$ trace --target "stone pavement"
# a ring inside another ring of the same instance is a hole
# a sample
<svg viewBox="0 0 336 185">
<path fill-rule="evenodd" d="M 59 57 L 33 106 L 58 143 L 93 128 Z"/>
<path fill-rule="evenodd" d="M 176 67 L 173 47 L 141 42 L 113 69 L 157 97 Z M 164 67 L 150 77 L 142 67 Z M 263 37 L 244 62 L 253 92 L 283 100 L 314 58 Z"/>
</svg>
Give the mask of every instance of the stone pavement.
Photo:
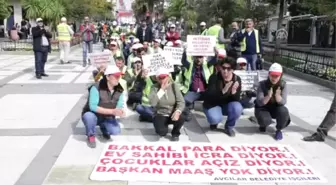
<svg viewBox="0 0 336 185">
<path fill-rule="evenodd" d="M 81 48 L 76 48 L 71 55 L 72 64 L 59 65 L 57 60 L 46 65 L 46 70 L 51 76 L 42 80 L 35 80 L 32 69 L 34 62 L 33 56 L 26 56 L 0 55 L 0 144 L 2 148 L 0 154 L 0 185 L 127 185 L 176 185 L 181 183 L 130 182 L 95 182 L 88 180 L 89 176 L 101 153 L 104 141 L 100 138 L 95 149 L 87 148 L 84 128 L 80 118 L 81 109 L 86 101 L 88 83 L 92 82 L 91 75 L 92 67 L 81 68 Z M 336 169 L 336 129 L 332 131 L 325 143 L 306 143 L 302 141 L 302 137 L 313 133 L 323 118 L 331 103 L 333 95 L 331 91 L 320 86 L 288 76 L 286 76 L 289 86 L 288 107 L 291 113 L 292 123 L 284 132 L 284 139 L 278 144 L 289 144 L 318 172 L 328 179 L 329 185 L 333 184 L 334 176 Z M 271 134 L 258 134 L 256 125 L 247 120 L 248 116 L 253 114 L 253 110 L 246 110 L 236 127 L 237 134 L 236 138 L 231 138 L 220 132 L 209 131 L 204 115 L 199 110 L 200 105 L 196 105 L 196 109 L 194 119 L 185 125 L 180 142 L 205 142 L 257 144 L 275 144 Z M 152 123 L 138 123 L 137 115 L 129 110 L 127 118 L 121 120 L 122 126 L 122 134 L 118 136 L 113 136 L 113 141 L 144 142 L 155 142 L 160 139 L 155 135 Z M 159 142 L 170 142 L 164 139 Z"/>
</svg>

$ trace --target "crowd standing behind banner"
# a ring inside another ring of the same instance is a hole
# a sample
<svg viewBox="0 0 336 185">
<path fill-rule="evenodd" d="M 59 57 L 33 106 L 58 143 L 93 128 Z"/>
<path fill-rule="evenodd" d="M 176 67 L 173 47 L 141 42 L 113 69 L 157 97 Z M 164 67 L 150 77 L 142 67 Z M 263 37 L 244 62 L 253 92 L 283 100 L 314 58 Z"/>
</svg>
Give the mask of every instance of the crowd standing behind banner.
<svg viewBox="0 0 336 185">
<path fill-rule="evenodd" d="M 118 119 L 125 116 L 126 108 L 130 107 L 139 114 L 139 122 L 153 122 L 153 128 L 159 136 L 166 137 L 169 123 L 174 125 L 171 135 L 171 141 L 179 141 L 180 130 L 185 122 L 192 119 L 191 113 L 195 101 L 203 101 L 203 109 L 211 130 L 216 130 L 218 126 L 223 120 L 223 115 L 227 116 L 224 128 L 225 133 L 231 137 L 235 137 L 234 126 L 242 114 L 244 108 L 255 108 L 255 117 L 250 117 L 251 121 L 258 122 L 260 132 L 266 132 L 269 125 L 273 123 L 272 119 L 276 120 L 276 131 L 273 138 L 280 141 L 283 137 L 282 130 L 290 124 L 289 110 L 285 107 L 287 100 L 287 88 L 281 65 L 276 63 L 271 66 L 268 72 L 257 70 L 258 57 L 261 58 L 262 50 L 262 44 L 257 30 L 253 28 L 253 22 L 249 18 L 245 22 L 246 29 L 239 29 L 235 23 L 231 23 L 235 29 L 230 36 L 229 43 L 225 47 L 224 30 L 221 26 L 223 20 L 217 19 L 214 25 L 207 29 L 206 24 L 202 21 L 200 35 L 188 35 L 186 45 L 180 39 L 180 34 L 175 30 L 176 24 L 171 24 L 163 40 L 159 38 L 153 38 L 152 30 L 144 21 L 137 29 L 132 22 L 127 29 L 121 30 L 115 20 L 110 27 L 101 26 L 100 37 L 105 49 L 102 53 L 89 54 L 88 62 L 98 67 L 93 73 L 95 82 L 89 89 L 88 102 L 84 108 L 82 118 L 86 128 L 89 147 L 95 147 L 95 126 L 100 125 L 104 138 L 109 139 L 111 134 L 120 134 L 120 128 Z M 86 26 L 81 26 L 83 38 L 89 38 L 96 32 L 90 28 L 90 24 L 86 21 Z M 86 62 L 87 51 L 90 51 L 91 39 L 84 39 L 83 58 Z"/>
</svg>

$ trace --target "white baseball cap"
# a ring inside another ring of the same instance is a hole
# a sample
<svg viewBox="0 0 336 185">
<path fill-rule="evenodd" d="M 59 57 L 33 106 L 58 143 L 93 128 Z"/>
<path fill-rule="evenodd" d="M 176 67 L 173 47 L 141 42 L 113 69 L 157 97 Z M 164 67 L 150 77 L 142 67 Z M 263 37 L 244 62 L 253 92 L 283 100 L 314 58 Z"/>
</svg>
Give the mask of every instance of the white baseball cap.
<svg viewBox="0 0 336 185">
<path fill-rule="evenodd" d="M 237 60 L 237 64 L 243 64 L 243 63 L 247 64 L 247 60 L 245 58 L 241 57 L 240 56 Z"/>
<path fill-rule="evenodd" d="M 40 22 L 44 20 L 42 18 L 38 18 L 37 17 L 36 22 Z"/>
<path fill-rule="evenodd" d="M 167 42 L 166 46 L 170 47 L 174 45 L 173 42 L 169 41 L 171 42 Z"/>
<path fill-rule="evenodd" d="M 156 76 L 160 78 L 164 78 L 170 75 L 169 74 L 169 73 L 167 69 L 163 68 L 159 68 L 156 74 Z"/>
<path fill-rule="evenodd" d="M 160 43 L 161 41 L 161 39 L 155 39 L 154 42 Z"/>
<path fill-rule="evenodd" d="M 62 17 L 61 20 L 62 22 L 66 22 L 68 20 L 64 17 Z"/>
<path fill-rule="evenodd" d="M 176 39 L 175 44 L 181 45 L 182 43 L 182 41 L 181 40 L 177 40 Z"/>
<path fill-rule="evenodd" d="M 137 43 L 141 41 L 137 38 L 135 38 L 134 41 L 134 43 Z"/>
<path fill-rule="evenodd" d="M 218 57 L 221 58 L 225 58 L 227 55 L 226 50 L 224 49 L 218 49 Z"/>
<path fill-rule="evenodd" d="M 201 26 L 206 26 L 206 23 L 205 22 L 201 22 L 200 25 Z"/>
<path fill-rule="evenodd" d="M 139 61 L 142 62 L 142 60 L 138 57 L 134 57 L 133 60 L 134 63 Z"/>
<path fill-rule="evenodd" d="M 270 66 L 269 70 L 269 74 L 279 76 L 283 73 L 283 69 L 281 65 L 278 63 L 274 63 Z"/>
<path fill-rule="evenodd" d="M 122 73 L 119 68 L 115 65 L 109 65 L 109 67 L 108 65 L 105 71 L 104 74 L 105 75 L 121 76 L 122 74 Z"/>
<path fill-rule="evenodd" d="M 171 28 L 175 28 L 177 26 L 175 24 L 171 24 L 170 27 Z"/>
<path fill-rule="evenodd" d="M 116 26 L 117 24 L 116 20 L 115 22 L 114 20 L 112 23 L 113 26 Z"/>
</svg>

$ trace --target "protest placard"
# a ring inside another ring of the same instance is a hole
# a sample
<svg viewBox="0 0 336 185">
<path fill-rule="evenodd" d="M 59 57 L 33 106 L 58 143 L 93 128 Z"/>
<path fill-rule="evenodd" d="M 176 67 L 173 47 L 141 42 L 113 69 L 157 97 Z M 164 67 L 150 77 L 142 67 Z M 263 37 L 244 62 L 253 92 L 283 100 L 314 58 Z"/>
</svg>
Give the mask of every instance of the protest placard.
<svg viewBox="0 0 336 185">
<path fill-rule="evenodd" d="M 263 70 L 259 70 L 258 73 L 258 77 L 259 81 L 265 80 L 268 79 L 268 73 L 270 72 Z"/>
<path fill-rule="evenodd" d="M 243 91 L 253 90 L 254 86 L 255 88 L 257 84 L 258 85 L 259 80 L 258 79 L 258 73 L 256 72 L 244 71 L 238 70 L 233 72 L 240 77 L 242 82 L 242 91 Z"/>
<path fill-rule="evenodd" d="M 184 50 L 183 48 L 171 47 L 165 46 L 164 49 L 164 53 L 167 60 L 170 60 L 173 65 L 182 65 L 181 61 L 182 59 L 182 57 Z"/>
<path fill-rule="evenodd" d="M 120 180 L 170 182 L 211 183 L 255 183 L 259 184 L 264 183 L 299 183 L 322 183 L 326 181 L 321 175 L 317 173 L 289 146 L 276 144 L 272 145 L 235 144 L 195 143 L 171 143 L 167 142 L 157 143 L 124 143 L 114 142 L 106 145 L 90 177 L 91 180 L 104 181 Z"/>
<path fill-rule="evenodd" d="M 187 55 L 190 56 L 214 56 L 215 54 L 214 49 L 216 42 L 216 38 L 213 36 L 194 35 L 188 35 L 187 38 Z"/>
<path fill-rule="evenodd" d="M 115 65 L 115 62 L 111 52 L 109 51 L 102 51 L 104 52 L 94 53 L 88 53 L 88 57 L 90 60 L 90 61 L 94 66 L 98 66 L 106 64 L 113 65 Z"/>
<path fill-rule="evenodd" d="M 163 68 L 167 70 L 167 72 L 173 72 L 174 70 L 173 66 L 163 55 L 164 52 L 160 53 L 156 53 L 151 55 L 146 55 L 142 56 L 143 61 L 143 65 L 144 69 L 148 70 L 148 75 L 151 76 L 156 75 L 156 71 L 157 73 L 158 69 Z"/>
</svg>

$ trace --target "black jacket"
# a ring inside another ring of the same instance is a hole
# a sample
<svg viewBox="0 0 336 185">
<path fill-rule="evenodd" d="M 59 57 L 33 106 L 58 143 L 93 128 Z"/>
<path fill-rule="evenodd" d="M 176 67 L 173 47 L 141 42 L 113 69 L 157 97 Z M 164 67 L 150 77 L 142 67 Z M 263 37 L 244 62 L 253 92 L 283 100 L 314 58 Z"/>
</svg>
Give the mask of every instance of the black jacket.
<svg viewBox="0 0 336 185">
<path fill-rule="evenodd" d="M 203 104 L 204 108 L 208 109 L 217 106 L 222 106 L 228 103 L 236 101 L 240 101 L 241 91 L 241 78 L 233 73 L 233 83 L 226 94 L 221 93 L 223 88 L 224 88 L 223 81 L 223 79 L 220 73 L 215 73 L 210 76 L 208 84 L 208 88 L 206 90 L 204 94 L 204 102 Z M 239 84 L 239 86 L 235 94 L 231 93 L 232 88 L 233 84 L 237 81 Z"/>
<path fill-rule="evenodd" d="M 138 28 L 136 33 L 136 37 L 140 40 L 141 43 L 145 42 L 143 41 L 152 42 L 153 38 L 153 34 L 151 28 L 147 26 L 146 30 L 145 31 L 145 38 L 143 38 L 143 28 L 141 27 Z"/>
<path fill-rule="evenodd" d="M 42 51 L 42 35 L 44 34 L 48 40 L 49 44 L 48 51 L 51 52 L 51 44 L 50 39 L 52 38 L 52 34 L 44 29 L 42 29 L 38 26 L 32 28 L 33 42 L 33 51 L 38 51 L 36 52 Z"/>
</svg>

